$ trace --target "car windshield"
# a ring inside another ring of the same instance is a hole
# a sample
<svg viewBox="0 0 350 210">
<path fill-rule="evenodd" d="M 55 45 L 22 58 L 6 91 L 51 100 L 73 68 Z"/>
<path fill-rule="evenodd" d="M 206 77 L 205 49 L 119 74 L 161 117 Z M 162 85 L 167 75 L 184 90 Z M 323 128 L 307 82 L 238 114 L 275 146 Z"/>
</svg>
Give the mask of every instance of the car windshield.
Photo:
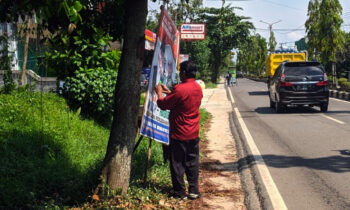
<svg viewBox="0 0 350 210">
<path fill-rule="evenodd" d="M 297 66 L 293 67 L 285 67 L 284 74 L 287 76 L 301 76 L 305 75 L 308 76 L 319 75 L 323 75 L 323 71 L 320 67 L 312 66 Z"/>
</svg>

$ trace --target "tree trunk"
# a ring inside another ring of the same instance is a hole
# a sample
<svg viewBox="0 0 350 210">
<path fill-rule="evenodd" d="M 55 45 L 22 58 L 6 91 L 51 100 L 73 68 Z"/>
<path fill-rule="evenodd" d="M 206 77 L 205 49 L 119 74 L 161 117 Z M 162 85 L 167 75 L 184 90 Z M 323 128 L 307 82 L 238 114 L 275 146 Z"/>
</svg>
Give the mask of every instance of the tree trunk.
<svg viewBox="0 0 350 210">
<path fill-rule="evenodd" d="M 332 64 L 332 75 L 333 81 L 332 81 L 336 88 L 338 85 L 338 83 L 336 78 L 337 76 L 335 63 L 333 61 Z"/>
<path fill-rule="evenodd" d="M 140 94 L 140 88 L 139 79 L 141 72 L 143 62 L 144 44 L 144 34 L 147 11 L 147 0 L 130 0 L 125 2 L 125 12 L 126 10 L 125 21 L 126 29 L 124 33 L 124 38 L 123 49 L 119 69 L 115 93 L 114 117 L 102 170 L 102 176 L 106 182 L 113 190 L 117 190 L 121 189 L 123 193 L 126 193 L 129 186 L 131 163 L 135 137 L 137 132 L 138 126 L 137 120 Z"/>
<path fill-rule="evenodd" d="M 216 59 L 214 62 L 212 71 L 211 76 L 211 82 L 215 84 L 217 84 L 218 74 L 219 76 L 219 70 L 221 62 L 221 60 L 220 59 Z"/>
<path fill-rule="evenodd" d="M 24 56 L 22 69 L 21 80 L 21 84 L 22 86 L 26 85 L 27 81 L 26 74 L 26 69 L 28 53 L 29 40 L 30 36 L 30 32 L 31 20 L 32 16 L 30 15 L 28 15 L 27 18 L 27 25 L 25 29 L 25 39 L 24 52 Z"/>
</svg>

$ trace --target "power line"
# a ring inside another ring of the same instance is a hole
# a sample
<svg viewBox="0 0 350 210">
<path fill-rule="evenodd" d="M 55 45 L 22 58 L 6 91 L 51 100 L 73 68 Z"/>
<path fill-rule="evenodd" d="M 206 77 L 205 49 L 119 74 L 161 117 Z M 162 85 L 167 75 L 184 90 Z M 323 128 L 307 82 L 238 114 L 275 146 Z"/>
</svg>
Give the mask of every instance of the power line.
<svg viewBox="0 0 350 210">
<path fill-rule="evenodd" d="M 302 31 L 306 29 L 302 28 L 304 29 L 300 29 L 296 28 L 298 29 L 272 29 L 272 31 Z M 256 30 L 260 30 L 269 31 L 269 29 L 256 28 Z"/>
<path fill-rule="evenodd" d="M 287 5 L 278 3 L 268 0 L 262 0 L 268 3 L 284 7 L 300 11 L 306 11 L 304 10 L 299 8 L 295 8 Z"/>
</svg>

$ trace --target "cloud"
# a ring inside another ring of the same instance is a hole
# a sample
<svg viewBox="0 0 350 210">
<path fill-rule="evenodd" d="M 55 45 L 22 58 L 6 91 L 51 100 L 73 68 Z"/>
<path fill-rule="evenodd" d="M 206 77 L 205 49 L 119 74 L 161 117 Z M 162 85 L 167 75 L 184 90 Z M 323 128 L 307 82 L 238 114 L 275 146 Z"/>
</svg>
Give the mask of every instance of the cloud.
<svg viewBox="0 0 350 210">
<path fill-rule="evenodd" d="M 304 33 L 300 32 L 292 32 L 287 34 L 288 39 L 290 39 L 294 41 L 298 41 L 299 40 L 305 36 Z"/>
</svg>

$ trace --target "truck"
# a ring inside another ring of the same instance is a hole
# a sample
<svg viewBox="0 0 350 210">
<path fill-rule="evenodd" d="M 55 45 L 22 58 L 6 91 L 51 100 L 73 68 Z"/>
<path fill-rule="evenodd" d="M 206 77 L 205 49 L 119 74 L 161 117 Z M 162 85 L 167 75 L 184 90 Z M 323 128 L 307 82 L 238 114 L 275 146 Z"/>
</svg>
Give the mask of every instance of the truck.
<svg viewBox="0 0 350 210">
<path fill-rule="evenodd" d="M 306 61 L 307 56 L 306 52 L 298 52 L 292 51 L 294 52 L 282 51 L 277 51 L 274 53 L 269 54 L 266 60 L 266 67 L 267 85 L 269 86 L 270 79 L 272 78 L 276 70 L 281 63 L 288 60 L 290 62 L 302 61 Z"/>
</svg>

